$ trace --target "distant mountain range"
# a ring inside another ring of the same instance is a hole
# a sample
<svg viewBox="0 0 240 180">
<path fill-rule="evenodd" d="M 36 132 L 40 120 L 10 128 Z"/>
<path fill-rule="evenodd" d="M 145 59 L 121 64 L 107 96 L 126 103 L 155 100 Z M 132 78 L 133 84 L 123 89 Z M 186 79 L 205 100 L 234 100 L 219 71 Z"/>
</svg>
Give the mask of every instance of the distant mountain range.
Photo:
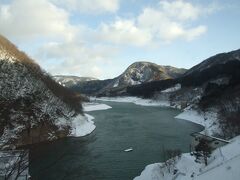
<svg viewBox="0 0 240 180">
<path fill-rule="evenodd" d="M 73 86 L 81 82 L 89 81 L 98 80 L 98 79 L 91 77 L 81 77 L 75 76 L 59 75 L 55 75 L 54 77 L 53 75 L 53 79 L 63 86 L 64 86 L 68 87 Z"/>
<path fill-rule="evenodd" d="M 180 104 L 193 105 L 202 108 L 207 108 L 214 107 L 219 109 L 219 102 L 226 101 L 233 101 L 234 98 L 240 102 L 240 49 L 230 52 L 217 54 L 205 60 L 188 70 L 176 68 L 169 66 L 162 66 L 148 62 L 136 62 L 131 65 L 119 76 L 112 79 L 104 80 L 82 81 L 68 87 L 75 91 L 88 95 L 99 96 L 138 96 L 138 97 L 159 99 L 163 98 L 171 101 L 172 105 L 180 106 Z M 177 86 L 182 88 L 175 92 L 162 93 L 167 89 L 171 88 Z"/>
<path fill-rule="evenodd" d="M 152 97 L 155 93 L 175 85 L 178 83 L 182 85 L 182 87 L 199 87 L 203 88 L 209 83 L 216 83 L 219 85 L 233 82 L 238 81 L 237 78 L 240 71 L 239 67 L 240 59 L 240 50 L 230 52 L 218 54 L 207 59 L 195 66 L 188 70 L 184 69 L 175 68 L 170 66 L 161 66 L 153 63 L 147 62 L 138 62 L 134 63 L 127 68 L 121 75 L 113 79 L 103 80 L 96 80 L 85 82 L 76 83 L 75 85 L 70 86 L 70 88 L 78 92 L 90 95 L 103 96 L 118 96 L 125 95 L 147 97 Z"/>
<path fill-rule="evenodd" d="M 120 89 L 122 90 L 126 89 L 126 87 L 140 84 L 153 81 L 157 81 L 161 80 L 172 79 L 179 77 L 185 73 L 186 69 L 181 68 L 177 68 L 169 66 L 163 66 L 159 65 L 149 62 L 135 62 L 126 69 L 122 74 L 115 78 L 106 80 L 97 80 L 90 78 L 81 77 L 63 76 L 54 76 L 54 78 L 57 82 L 78 92 L 85 94 L 92 95 L 96 95 L 109 92 L 110 91 L 115 91 Z"/>
<path fill-rule="evenodd" d="M 235 128 L 229 131 L 229 124 L 225 123 L 228 128 L 226 128 L 225 133 L 232 134 L 239 127 L 236 125 L 240 124 L 237 120 L 240 114 L 240 49 L 230 52 L 217 54 L 205 60 L 188 70 L 175 68 L 168 66 L 161 66 L 148 62 L 136 62 L 131 65 L 119 76 L 113 79 L 103 80 L 97 80 L 81 82 L 74 85 L 70 86 L 72 90 L 86 94 L 96 96 L 107 96 L 111 97 L 120 96 L 136 96 L 144 98 L 148 98 L 160 101 L 168 101 L 172 107 L 184 108 L 188 107 L 195 108 L 202 112 L 212 109 L 218 113 L 219 118 L 228 120 L 224 122 L 231 122 Z"/>
<path fill-rule="evenodd" d="M 240 61 L 240 50 L 230 51 L 232 52 L 218 54 L 205 60 L 188 70 L 176 68 L 169 66 L 162 66 L 148 62 L 136 62 L 131 65 L 119 76 L 115 78 L 106 80 L 81 81 L 70 85 L 68 87 L 77 92 L 94 96 L 137 96 L 151 98 L 165 89 L 173 87 L 177 84 L 181 84 L 182 89 L 186 89 L 185 93 L 177 97 L 183 101 L 187 93 L 194 99 L 194 95 L 198 95 L 192 89 L 198 89 L 201 97 L 201 105 L 210 103 L 206 97 L 210 97 L 210 91 L 212 97 L 214 93 L 219 95 L 226 96 L 227 89 L 230 91 L 227 87 L 236 86 L 238 85 L 238 79 L 240 71 L 239 65 Z M 209 89 L 213 88 L 212 84 L 216 83 L 218 87 L 214 91 Z M 177 96 L 172 93 L 171 100 L 176 101 Z M 218 99 L 211 99 L 212 105 Z M 238 93 L 235 89 L 234 94 Z"/>
</svg>

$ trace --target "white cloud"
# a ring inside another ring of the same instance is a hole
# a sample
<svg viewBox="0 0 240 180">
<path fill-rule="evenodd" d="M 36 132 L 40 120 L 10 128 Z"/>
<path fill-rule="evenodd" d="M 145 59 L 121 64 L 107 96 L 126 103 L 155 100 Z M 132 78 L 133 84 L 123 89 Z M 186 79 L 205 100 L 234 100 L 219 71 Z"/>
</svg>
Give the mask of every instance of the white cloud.
<svg viewBox="0 0 240 180">
<path fill-rule="evenodd" d="M 188 27 L 185 23 L 187 16 L 181 21 L 181 20 L 173 18 L 173 14 L 170 15 L 164 11 L 161 11 L 161 9 L 145 8 L 141 15 L 138 16 L 138 26 L 142 29 L 146 29 L 152 34 L 160 41 L 170 42 L 179 39 L 192 40 L 198 37 L 204 33 L 206 32 L 207 28 L 203 25 Z M 191 17 L 196 17 L 195 15 Z M 190 16 L 187 17 L 190 18 Z"/>
<path fill-rule="evenodd" d="M 181 20 L 192 20 L 197 19 L 201 12 L 201 11 L 200 7 L 195 6 L 188 2 L 181 0 L 169 1 L 163 0 L 165 1 L 160 1 L 160 7 L 163 13 L 167 16 Z"/>
<path fill-rule="evenodd" d="M 112 58 L 114 56 L 118 53 L 117 50 L 111 47 L 100 45 L 88 45 L 84 43 L 80 43 L 76 41 L 71 41 L 65 42 L 60 43 L 52 42 L 46 44 L 38 50 L 38 52 L 36 55 L 37 58 L 43 61 L 48 61 L 48 66 L 50 66 L 48 69 L 51 73 L 56 74 L 73 74 L 83 76 L 101 77 L 103 72 L 99 65 L 107 64 Z M 53 60 L 53 62 L 50 61 Z"/>
<path fill-rule="evenodd" d="M 101 13 L 108 12 L 112 13 L 116 12 L 119 8 L 119 4 L 120 4 L 119 0 L 51 0 L 56 4 L 61 5 L 61 6 L 66 8 L 72 11 L 76 11 L 84 13 L 92 14 L 96 14 Z"/>
<path fill-rule="evenodd" d="M 103 24 L 100 29 L 101 29 L 100 33 L 102 38 L 115 44 L 119 44 L 139 46 L 147 46 L 152 43 L 160 43 L 171 42 L 178 39 L 189 41 L 196 39 L 207 31 L 207 27 L 204 25 L 191 25 L 192 21 L 197 20 L 202 14 L 199 12 L 206 12 L 202 7 L 194 5 L 188 2 L 181 0 L 168 1 L 168 0 L 159 1 L 159 5 L 155 7 L 151 7 L 144 8 L 142 12 L 134 18 L 130 19 L 117 19 L 113 22 L 107 24 Z"/>
<path fill-rule="evenodd" d="M 89 74 L 94 75 L 94 77 L 98 78 L 102 76 L 103 75 L 103 71 L 100 67 L 96 66 L 92 66 L 90 70 L 92 72 Z"/>
<path fill-rule="evenodd" d="M 121 44 L 139 46 L 143 46 L 149 43 L 150 43 L 152 37 L 151 36 L 148 32 L 138 28 L 135 23 L 134 20 L 123 20 L 119 19 L 117 20 L 111 24 L 102 24 L 99 31 L 100 31 L 100 35 L 99 36 L 101 40 L 106 40 L 110 42 L 112 42 L 116 44 Z"/>
<path fill-rule="evenodd" d="M 55 6 L 46 0 L 33 1 L 31 0 L 16 0 L 9 4 L 0 6 L 0 30 L 2 34 L 7 36 L 19 38 L 23 38 L 27 39 L 41 37 L 60 37 L 65 39 L 69 39 L 73 38 L 74 34 L 77 29 L 73 26 L 69 24 L 68 19 L 69 14 L 65 11 Z"/>
<path fill-rule="evenodd" d="M 198 26 L 194 28 L 188 29 L 188 30 L 185 34 L 185 36 L 186 40 L 191 41 L 203 34 L 207 31 L 207 27 L 203 25 L 199 25 L 201 26 Z"/>
<path fill-rule="evenodd" d="M 34 40 L 30 42 L 38 43 L 32 53 L 37 52 L 36 54 L 29 54 L 35 56 L 39 63 L 52 73 L 57 74 L 72 74 L 84 76 L 93 76 L 98 77 L 103 74 L 102 64 L 112 61 L 118 52 L 122 48 L 129 46 L 146 47 L 161 43 L 170 42 L 177 40 L 191 41 L 207 32 L 207 26 L 196 23 L 198 19 L 205 14 L 209 14 L 216 9 L 216 5 L 208 8 L 199 6 L 182 0 L 161 0 L 156 7 L 145 7 L 140 14 L 136 14 L 135 17 L 127 18 L 122 18 L 118 17 L 112 21 L 104 22 L 105 19 L 94 27 L 90 27 L 87 21 L 82 22 L 82 24 L 73 24 L 76 12 L 96 14 L 103 13 L 116 13 L 120 7 L 120 0 L 39 0 L 35 1 L 31 0 L 12 0 L 4 4 L 0 2 L 0 32 L 4 35 L 19 42 L 25 47 L 32 46 L 27 40 Z"/>
<path fill-rule="evenodd" d="M 35 43 L 39 43 L 30 55 L 36 58 L 36 59 L 48 72 L 55 74 L 72 74 L 84 76 L 91 76 L 98 77 L 101 75 L 102 71 L 98 64 L 99 63 L 104 63 L 109 60 L 112 55 L 115 54 L 117 50 L 111 47 L 107 47 L 99 43 L 93 42 L 85 43 L 91 36 L 92 29 L 90 29 L 84 25 L 75 25 L 70 23 L 70 13 L 54 4 L 49 0 L 41 0 L 37 1 L 27 0 L 14 0 L 7 4 L 0 4 L 0 32 L 9 38 L 14 39 L 19 43 L 24 45 L 24 47 L 31 46 L 35 46 Z M 92 39 L 88 41 L 95 41 Z"/>
</svg>

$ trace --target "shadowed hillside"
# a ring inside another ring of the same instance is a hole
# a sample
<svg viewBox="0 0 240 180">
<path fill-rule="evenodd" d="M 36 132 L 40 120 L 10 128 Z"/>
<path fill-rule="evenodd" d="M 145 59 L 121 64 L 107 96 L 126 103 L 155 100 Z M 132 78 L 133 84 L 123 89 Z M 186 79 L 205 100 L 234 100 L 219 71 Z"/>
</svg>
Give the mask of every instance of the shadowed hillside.
<svg viewBox="0 0 240 180">
<path fill-rule="evenodd" d="M 81 103 L 82 97 L 78 94 L 62 86 L 53 80 L 49 74 L 42 70 L 38 64 L 23 52 L 19 51 L 15 45 L 2 36 L 0 36 L 0 98 L 0 149 L 11 149 L 20 146 L 45 141 L 49 141 L 70 135 L 72 133 L 73 125 L 72 121 L 77 118 L 83 124 L 87 122 L 85 117 L 82 116 L 82 108 Z"/>
</svg>

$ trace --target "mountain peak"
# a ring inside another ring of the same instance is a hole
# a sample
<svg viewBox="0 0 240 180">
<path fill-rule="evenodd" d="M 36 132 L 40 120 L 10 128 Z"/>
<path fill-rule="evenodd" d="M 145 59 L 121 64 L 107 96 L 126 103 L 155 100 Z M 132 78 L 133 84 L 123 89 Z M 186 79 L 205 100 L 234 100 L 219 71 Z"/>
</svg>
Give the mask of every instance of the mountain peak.
<svg viewBox="0 0 240 180">
<path fill-rule="evenodd" d="M 154 63 L 145 61 L 137 61 L 139 62 L 135 62 L 132 64 L 125 70 L 123 74 L 116 78 L 116 83 L 115 81 L 114 87 L 118 86 L 129 85 L 134 85 L 152 81 L 160 80 L 171 79 L 175 78 L 181 75 L 186 71 L 185 69 L 181 69 L 170 66 L 164 66 L 158 65 Z"/>
</svg>

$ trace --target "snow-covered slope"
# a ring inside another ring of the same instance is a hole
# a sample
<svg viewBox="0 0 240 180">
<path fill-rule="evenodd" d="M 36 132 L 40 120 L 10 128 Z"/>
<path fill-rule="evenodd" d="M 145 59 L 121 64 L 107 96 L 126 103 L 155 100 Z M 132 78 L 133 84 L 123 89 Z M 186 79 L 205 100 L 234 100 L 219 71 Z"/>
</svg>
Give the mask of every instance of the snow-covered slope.
<svg viewBox="0 0 240 180">
<path fill-rule="evenodd" d="M 159 80 L 172 79 L 180 76 L 187 70 L 183 69 L 179 69 L 174 67 L 168 66 L 163 66 L 148 62 L 135 62 L 126 69 L 123 74 L 122 74 L 118 77 L 114 79 L 114 83 L 111 85 L 114 87 L 124 86 L 135 85 L 147 82 L 155 81 Z"/>
<path fill-rule="evenodd" d="M 208 161 L 207 167 L 204 163 L 196 163 L 195 158 L 188 153 L 183 154 L 170 169 L 170 172 L 164 163 L 158 163 L 152 164 L 147 166 L 140 176 L 133 179 L 136 180 L 193 180 L 236 180 L 240 179 L 240 173 L 239 169 L 240 163 L 240 136 L 238 136 L 233 139 L 226 145 L 213 151 L 212 155 Z"/>
<path fill-rule="evenodd" d="M 88 81 L 98 80 L 96 78 L 90 77 L 83 77 L 73 76 L 59 75 L 55 75 L 57 76 L 53 76 L 53 79 L 60 84 L 67 87 L 70 87 L 77 84 L 78 83 Z"/>
<path fill-rule="evenodd" d="M 136 62 L 131 65 L 119 76 L 115 78 L 106 86 L 99 91 L 98 90 L 97 96 L 112 96 L 127 95 L 126 92 L 127 92 L 127 88 L 136 85 L 138 85 L 150 82 L 154 82 L 162 80 L 166 80 L 173 79 L 179 77 L 184 73 L 187 71 L 185 69 L 181 69 L 169 66 L 163 66 L 159 65 L 149 62 Z"/>
<path fill-rule="evenodd" d="M 32 60 L 22 52 L 18 51 L 17 48 L 6 39 L 0 35 L 0 108 L 0 149 L 14 148 L 14 147 L 28 144 L 37 143 L 43 141 L 51 140 L 71 135 L 78 135 L 79 133 L 73 133 L 73 129 L 79 129 L 81 125 L 88 126 L 92 126 L 84 133 L 90 133 L 95 127 L 92 122 L 88 121 L 87 117 L 83 116 L 81 112 L 81 103 L 78 95 L 70 91 L 52 80 L 50 76 L 46 73 Z"/>
<path fill-rule="evenodd" d="M 207 69 L 219 64 L 224 64 L 231 61 L 238 60 L 240 61 L 240 49 L 237 50 L 225 53 L 218 54 L 209 58 L 205 60 L 199 64 L 193 67 L 184 74 L 185 76 L 193 73 L 200 72 Z"/>
</svg>

